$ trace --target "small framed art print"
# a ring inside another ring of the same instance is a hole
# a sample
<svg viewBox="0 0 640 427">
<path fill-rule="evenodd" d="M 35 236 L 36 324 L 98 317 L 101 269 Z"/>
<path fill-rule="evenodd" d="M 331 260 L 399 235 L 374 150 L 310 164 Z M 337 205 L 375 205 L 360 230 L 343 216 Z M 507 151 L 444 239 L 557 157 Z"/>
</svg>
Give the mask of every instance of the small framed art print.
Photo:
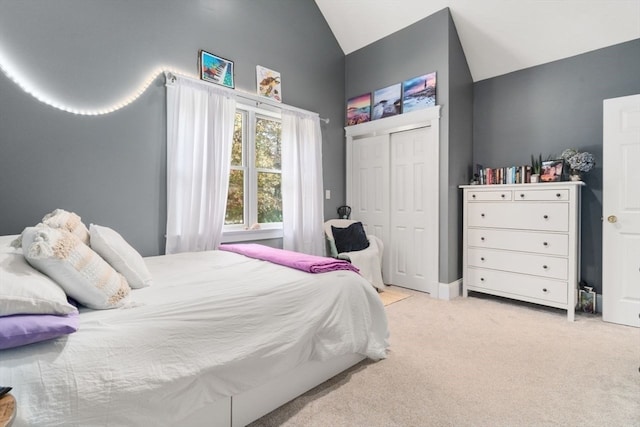
<svg viewBox="0 0 640 427">
<path fill-rule="evenodd" d="M 540 178 L 541 182 L 555 182 L 562 181 L 563 179 L 565 168 L 565 164 L 563 159 L 559 159 L 557 160 L 553 160 L 543 161 L 541 167 L 541 173 Z"/>
<path fill-rule="evenodd" d="M 207 81 L 231 88 L 234 88 L 234 63 L 231 61 L 220 57 L 205 51 L 201 50 L 199 54 L 200 76 L 201 79 Z"/>
<path fill-rule="evenodd" d="M 257 65 L 256 70 L 258 94 L 265 97 L 271 98 L 281 103 L 282 101 L 281 76 L 279 72 L 267 68 L 259 65 Z"/>
</svg>

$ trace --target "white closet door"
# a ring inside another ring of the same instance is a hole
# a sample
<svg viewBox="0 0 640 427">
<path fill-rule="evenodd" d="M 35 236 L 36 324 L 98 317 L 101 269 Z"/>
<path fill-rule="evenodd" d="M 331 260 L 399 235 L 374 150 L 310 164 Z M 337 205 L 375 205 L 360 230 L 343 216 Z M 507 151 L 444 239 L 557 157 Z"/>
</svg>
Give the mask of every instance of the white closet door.
<svg viewBox="0 0 640 427">
<path fill-rule="evenodd" d="M 438 174 L 430 165 L 438 159 L 437 139 L 432 138 L 433 130 L 428 127 L 391 134 L 391 157 L 390 208 L 391 216 L 390 237 L 391 275 L 390 279 L 392 284 L 409 288 L 437 295 L 438 261 Z"/>
<path fill-rule="evenodd" d="M 382 135 L 357 139 L 353 140 L 352 163 L 351 175 L 353 192 L 351 203 L 352 211 L 351 219 L 362 221 L 368 234 L 372 234 L 378 237 L 386 244 L 389 240 L 389 158 L 389 135 Z M 383 253 L 383 281 L 389 284 L 389 254 L 386 247 Z"/>
</svg>

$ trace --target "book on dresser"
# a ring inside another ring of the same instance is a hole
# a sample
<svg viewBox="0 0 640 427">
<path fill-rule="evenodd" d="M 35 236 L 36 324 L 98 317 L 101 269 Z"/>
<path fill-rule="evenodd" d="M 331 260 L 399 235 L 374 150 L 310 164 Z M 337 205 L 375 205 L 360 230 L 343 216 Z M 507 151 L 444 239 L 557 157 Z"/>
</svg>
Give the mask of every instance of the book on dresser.
<svg viewBox="0 0 640 427">
<path fill-rule="evenodd" d="M 580 278 L 580 221 L 581 187 L 585 183 L 572 181 L 535 184 L 462 185 L 463 194 L 463 296 L 467 297 L 470 291 L 490 294 L 567 310 L 567 320 L 574 321 L 578 285 Z"/>
</svg>

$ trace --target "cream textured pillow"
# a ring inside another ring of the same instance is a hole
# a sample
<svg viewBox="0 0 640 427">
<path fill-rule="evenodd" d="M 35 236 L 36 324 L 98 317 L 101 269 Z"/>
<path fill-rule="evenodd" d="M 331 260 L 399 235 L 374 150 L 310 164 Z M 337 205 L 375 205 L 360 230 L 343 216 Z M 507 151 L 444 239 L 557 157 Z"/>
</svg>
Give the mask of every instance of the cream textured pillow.
<svg viewBox="0 0 640 427">
<path fill-rule="evenodd" d="M 91 248 L 110 264 L 113 268 L 124 276 L 127 280 L 131 288 L 135 289 L 150 286 L 152 282 L 152 277 L 141 255 L 130 245 L 125 240 L 118 232 L 108 227 L 90 224 L 90 240 Z"/>
<path fill-rule="evenodd" d="M 89 232 L 85 224 L 81 222 L 81 217 L 73 212 L 69 212 L 62 209 L 57 209 L 43 217 L 42 222 L 52 228 L 62 228 L 77 236 L 82 242 L 88 245 L 89 243 Z"/>
<path fill-rule="evenodd" d="M 85 306 L 96 309 L 106 309 L 118 307 L 124 304 L 130 292 L 130 288 L 125 278 L 117 272 L 113 268 L 88 246 L 81 242 L 79 238 L 62 228 L 57 229 L 41 225 L 34 227 L 28 227 L 23 233 L 23 250 L 25 257 L 30 264 L 53 279 L 65 290 L 66 294 Z"/>
<path fill-rule="evenodd" d="M 6 316 L 18 314 L 42 314 L 63 315 L 75 312 L 76 308 L 67 302 L 67 297 L 63 289 L 48 277 L 36 270 L 28 264 L 20 250 L 15 250 L 9 246 L 11 240 L 5 239 L 0 239 L 0 316 Z M 12 241 L 16 236 L 11 236 Z"/>
</svg>

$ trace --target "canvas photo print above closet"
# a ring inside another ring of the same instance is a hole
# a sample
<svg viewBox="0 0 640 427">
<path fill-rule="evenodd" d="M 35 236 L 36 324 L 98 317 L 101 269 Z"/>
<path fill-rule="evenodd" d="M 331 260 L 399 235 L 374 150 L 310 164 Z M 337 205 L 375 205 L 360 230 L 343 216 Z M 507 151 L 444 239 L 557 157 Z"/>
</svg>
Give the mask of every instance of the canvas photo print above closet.
<svg viewBox="0 0 640 427">
<path fill-rule="evenodd" d="M 436 72 L 431 73 L 409 79 L 403 82 L 403 94 L 402 111 L 405 113 L 425 108 L 436 106 Z"/>
<path fill-rule="evenodd" d="M 371 93 L 360 95 L 349 99 L 347 103 L 347 126 L 354 125 L 370 121 L 371 113 Z"/>
<path fill-rule="evenodd" d="M 402 90 L 401 85 L 399 82 L 398 84 L 392 85 L 385 88 L 374 91 L 373 96 L 372 120 L 393 116 L 401 113 L 402 103 Z"/>
</svg>

